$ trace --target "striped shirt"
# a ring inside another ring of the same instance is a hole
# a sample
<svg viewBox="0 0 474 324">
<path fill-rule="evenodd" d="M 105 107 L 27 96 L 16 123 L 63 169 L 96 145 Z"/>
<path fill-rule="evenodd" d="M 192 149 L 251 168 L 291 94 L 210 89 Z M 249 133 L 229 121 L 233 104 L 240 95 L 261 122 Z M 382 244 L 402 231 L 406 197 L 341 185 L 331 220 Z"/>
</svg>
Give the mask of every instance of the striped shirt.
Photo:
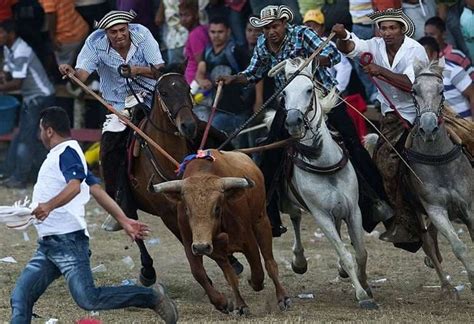
<svg viewBox="0 0 474 324">
<path fill-rule="evenodd" d="M 371 20 L 367 15 L 373 12 L 373 8 L 372 1 L 370 0 L 349 0 L 349 10 L 352 17 L 352 22 L 355 24 L 365 24 L 369 25 L 373 23 Z"/>
<path fill-rule="evenodd" d="M 86 36 L 89 31 L 89 27 L 87 23 L 78 12 L 75 8 L 75 0 L 39 0 L 46 14 L 56 14 L 56 27 L 55 36 L 57 41 L 61 43 L 70 43 L 81 42 Z"/>
<path fill-rule="evenodd" d="M 37 97 L 54 95 L 55 90 L 38 58 L 30 46 L 22 39 L 19 36 L 14 42 L 11 48 L 4 46 L 4 63 L 3 70 L 10 73 L 14 79 L 22 79 L 21 92 L 24 102 L 27 103 Z"/>
<path fill-rule="evenodd" d="M 323 41 L 313 30 L 305 26 L 296 26 L 288 25 L 286 33 L 285 39 L 281 49 L 277 54 L 272 54 L 268 49 L 266 45 L 266 40 L 263 34 L 259 36 L 249 65 L 242 73 L 250 82 L 256 82 L 264 77 L 271 68 L 280 62 L 290 58 L 303 57 L 307 58 L 316 50 Z M 326 68 L 319 68 L 315 75 L 318 82 L 324 84 L 325 88 L 329 90 L 337 84 Z M 340 62 L 341 56 L 338 50 L 333 45 L 328 44 L 319 55 L 329 59 L 331 67 Z M 284 73 L 280 73 L 275 76 L 275 85 L 279 88 L 286 82 Z"/>
<path fill-rule="evenodd" d="M 126 83 L 126 79 L 121 77 L 118 73 L 118 67 L 123 64 L 127 64 L 133 66 L 145 66 L 156 65 L 164 63 L 158 43 L 147 28 L 138 24 L 129 24 L 130 35 L 132 43 L 126 59 L 123 59 L 119 53 L 112 48 L 104 30 L 96 30 L 88 37 L 77 59 L 76 69 L 81 69 L 90 73 L 97 71 L 100 77 L 100 90 L 105 100 L 117 110 L 122 110 L 125 106 L 125 98 L 132 94 Z M 139 83 L 145 85 L 148 89 L 153 90 L 156 83 L 156 80 L 140 76 L 135 78 Z M 152 94 L 149 92 L 145 99 L 145 104 L 150 108 L 152 103 Z M 137 93 L 145 90 L 133 82 L 130 82 L 131 86 Z"/>
<path fill-rule="evenodd" d="M 471 116 L 471 112 L 469 102 L 465 96 L 462 93 L 473 83 L 469 76 L 463 68 L 453 62 L 446 60 L 445 67 L 443 73 L 444 94 L 446 102 L 462 117 L 467 117 Z"/>
<path fill-rule="evenodd" d="M 472 65 L 471 61 L 462 51 L 455 49 L 454 49 L 452 45 L 448 44 L 445 48 L 441 50 L 440 57 L 444 56 L 446 60 L 448 60 L 462 67 L 470 77 L 474 82 L 474 68 Z"/>
</svg>

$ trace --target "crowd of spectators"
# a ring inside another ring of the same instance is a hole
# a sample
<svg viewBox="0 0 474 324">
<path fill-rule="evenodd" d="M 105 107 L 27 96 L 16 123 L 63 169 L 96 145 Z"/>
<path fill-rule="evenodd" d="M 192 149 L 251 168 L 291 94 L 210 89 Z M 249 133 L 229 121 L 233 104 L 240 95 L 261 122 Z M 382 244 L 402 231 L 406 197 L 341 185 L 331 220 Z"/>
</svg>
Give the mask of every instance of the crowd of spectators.
<svg viewBox="0 0 474 324">
<path fill-rule="evenodd" d="M 21 46 L 15 46 L 6 40 L 9 29 L 0 24 L 0 46 L 3 46 L 4 71 L 23 79 L 31 78 L 21 86 L 25 108 L 39 102 L 28 100 L 27 86 L 44 90 L 41 94 L 49 105 L 49 81 L 53 84 L 64 82 L 60 77 L 57 66 L 64 63 L 74 65 L 76 57 L 86 38 L 94 29 L 94 22 L 99 20 L 110 10 L 132 10 L 138 13 L 134 23 L 141 24 L 149 29 L 158 42 L 165 63 L 184 74 L 199 107 L 196 111 L 200 118 L 206 119 L 213 92 L 215 76 L 227 73 L 234 74 L 245 69 L 248 64 L 258 36 L 262 31 L 247 24 L 249 16 L 258 16 L 262 8 L 271 4 L 289 6 L 295 13 L 293 24 L 304 24 L 316 31 L 321 37 L 325 37 L 335 23 L 342 23 L 362 39 L 368 39 L 378 34 L 367 14 L 375 10 L 390 8 L 402 8 L 415 24 L 414 39 L 418 40 L 423 37 L 423 44 L 431 54 L 444 57 L 451 73 L 446 73 L 445 86 L 450 95 L 445 97 L 456 111 L 466 118 L 471 118 L 474 98 L 473 90 L 474 70 L 471 63 L 474 58 L 474 0 L 257 0 L 39 0 L 0 0 L 0 23 L 13 21 L 15 37 L 21 40 Z M 273 92 L 272 80 L 265 79 L 255 85 L 239 90 L 227 89 L 219 108 L 220 113 L 214 123 L 216 127 L 229 132 L 261 105 Z M 338 90 L 345 96 L 358 95 L 363 103 L 376 104 L 376 89 L 358 62 L 347 60 L 329 71 L 339 83 Z M 8 56 L 15 51 L 24 55 L 23 66 L 8 65 Z M 11 165 L 0 167 L 0 176 L 12 177 Z M 14 89 L 5 87 L 6 78 L 2 72 L 0 80 L 0 92 Z M 27 178 L 21 178 L 12 185 L 23 186 Z M 11 148 L 11 154 L 20 157 L 17 149 Z M 36 70 L 44 72 L 45 76 L 38 77 Z M 23 68 L 23 74 L 10 73 Z M 241 140 L 238 145 L 252 145 Z"/>
</svg>

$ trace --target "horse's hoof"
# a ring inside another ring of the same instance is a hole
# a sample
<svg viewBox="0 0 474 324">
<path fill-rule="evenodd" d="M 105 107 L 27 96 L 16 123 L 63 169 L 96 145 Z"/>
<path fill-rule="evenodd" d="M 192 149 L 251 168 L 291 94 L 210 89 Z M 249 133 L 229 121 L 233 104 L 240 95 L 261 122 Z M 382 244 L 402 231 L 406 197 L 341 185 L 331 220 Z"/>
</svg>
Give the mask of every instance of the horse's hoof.
<svg viewBox="0 0 474 324">
<path fill-rule="evenodd" d="M 372 298 L 373 298 L 373 294 L 371 288 L 369 287 L 365 289 L 364 289 L 369 297 Z"/>
<path fill-rule="evenodd" d="M 308 264 L 306 263 L 302 266 L 296 266 L 294 262 L 292 262 L 291 265 L 291 267 L 294 273 L 301 274 L 302 274 L 306 273 L 308 268 Z"/>
<path fill-rule="evenodd" d="M 460 298 L 459 293 L 457 289 L 453 287 L 445 287 L 447 288 L 442 288 L 441 297 L 442 300 L 452 300 L 456 301 L 460 300 Z"/>
<path fill-rule="evenodd" d="M 281 311 L 285 311 L 289 309 L 291 306 L 292 302 L 290 298 L 286 296 L 284 299 L 279 301 L 278 304 L 279 307 Z"/>
<path fill-rule="evenodd" d="M 225 314 L 228 314 L 233 312 L 234 310 L 234 306 L 232 301 L 228 301 L 226 305 L 225 306 L 221 308 L 217 308 L 219 311 Z"/>
<path fill-rule="evenodd" d="M 145 274 L 145 268 L 142 268 L 140 272 L 139 279 L 139 281 L 143 286 L 148 287 L 152 286 L 156 281 L 156 273 L 154 269 L 152 267 L 152 271 L 148 271 L 152 273 L 149 273 Z"/>
<path fill-rule="evenodd" d="M 378 305 L 376 304 L 374 300 L 371 299 L 367 300 L 359 301 L 359 305 L 361 309 L 370 310 L 374 310 L 378 309 Z"/>
<path fill-rule="evenodd" d="M 338 268 L 338 272 L 339 276 L 343 279 L 345 279 L 349 278 L 349 276 L 345 270 L 340 266 Z"/>
<path fill-rule="evenodd" d="M 425 256 L 424 260 L 424 264 L 428 267 L 432 269 L 434 269 L 435 268 L 433 263 L 431 259 L 432 258 L 430 258 L 427 256 Z"/>
<path fill-rule="evenodd" d="M 240 316 L 249 316 L 250 314 L 250 310 L 248 306 L 246 305 L 242 305 L 244 306 L 239 307 L 236 309 L 236 313 Z"/>
</svg>

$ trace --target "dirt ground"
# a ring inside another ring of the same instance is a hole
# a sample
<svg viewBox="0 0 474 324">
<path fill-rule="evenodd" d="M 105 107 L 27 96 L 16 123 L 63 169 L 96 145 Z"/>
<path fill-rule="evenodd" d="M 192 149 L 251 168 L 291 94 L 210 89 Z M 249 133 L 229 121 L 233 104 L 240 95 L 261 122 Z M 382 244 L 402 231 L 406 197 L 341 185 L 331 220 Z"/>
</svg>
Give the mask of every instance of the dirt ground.
<svg viewBox="0 0 474 324">
<path fill-rule="evenodd" d="M 374 296 L 380 307 L 378 311 L 365 311 L 358 308 L 350 282 L 339 280 L 337 274 L 335 252 L 326 239 L 315 234 L 317 229 L 310 215 L 305 215 L 302 228 L 306 255 L 309 259 L 309 271 L 303 275 L 294 274 L 289 267 L 293 235 L 290 231 L 274 241 L 274 253 L 279 266 L 282 281 L 292 298 L 293 305 L 289 311 L 283 312 L 278 310 L 272 284 L 266 276 L 266 288 L 258 294 L 251 289 L 245 279 L 249 274 L 247 265 L 241 277 L 241 291 L 251 309 L 251 315 L 243 319 L 235 315 L 224 315 L 213 308 L 203 290 L 193 279 L 181 245 L 164 226 L 159 218 L 144 214 L 141 219 L 151 225 L 153 231 L 149 238 L 149 250 L 154 258 L 160 281 L 164 282 L 172 298 L 177 302 L 181 322 L 265 322 L 269 323 L 330 322 L 457 322 L 468 323 L 473 321 L 474 299 L 462 264 L 455 258 L 445 240 L 441 239 L 441 248 L 445 259 L 443 263 L 450 274 L 455 285 L 464 285 L 459 301 L 441 300 L 438 280 L 434 271 L 424 266 L 422 252 L 413 254 L 399 250 L 377 239 L 377 235 L 365 235 L 369 255 L 368 268 L 369 279 L 373 284 Z M 87 220 L 91 234 L 92 266 L 105 265 L 105 272 L 94 272 L 97 285 L 120 285 L 123 280 L 136 278 L 139 268 L 139 257 L 138 248 L 131 244 L 122 232 L 108 233 L 101 230 L 100 225 L 107 215 L 92 200 L 87 207 Z M 60 323 L 71 323 L 84 317 L 93 317 L 105 323 L 153 323 L 159 320 L 152 311 L 133 308 L 113 311 L 87 312 L 77 307 L 70 296 L 62 278 L 51 285 L 35 306 L 34 313 L 41 317 L 33 323 L 43 323 L 51 318 L 58 318 Z M 13 257 L 18 263 L 0 263 L 0 323 L 8 322 L 10 314 L 9 297 L 18 275 L 36 248 L 36 232 L 32 226 L 24 233 L 0 227 L 0 259 L 9 256 Z M 230 291 L 221 272 L 214 263 L 207 260 L 205 264 L 210 277 L 216 285 L 230 297 Z M 9 191 L 0 188 L 0 205 L 8 205 L 32 192 L 30 187 L 27 191 Z M 315 295 L 313 299 L 301 299 L 296 296 L 303 293 Z M 128 256 L 135 262 L 133 269 L 122 260 Z M 469 235 L 464 230 L 460 238 L 468 242 Z M 290 225 L 289 217 L 284 217 L 284 223 Z M 456 224 L 456 229 L 461 231 L 461 226 Z M 347 234 L 343 234 L 343 238 L 347 242 Z M 474 246 L 469 242 L 469 251 Z M 243 262 L 243 256 L 236 255 Z"/>
</svg>

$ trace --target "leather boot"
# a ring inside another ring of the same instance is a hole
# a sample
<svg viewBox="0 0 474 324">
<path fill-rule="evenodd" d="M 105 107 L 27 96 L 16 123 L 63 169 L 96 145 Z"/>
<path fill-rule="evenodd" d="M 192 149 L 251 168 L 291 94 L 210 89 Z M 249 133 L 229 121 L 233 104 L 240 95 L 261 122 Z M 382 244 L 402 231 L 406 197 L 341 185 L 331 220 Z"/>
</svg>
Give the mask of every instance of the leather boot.
<svg viewBox="0 0 474 324">
<path fill-rule="evenodd" d="M 372 210 L 373 220 L 378 223 L 379 222 L 385 222 L 390 220 L 394 216 L 394 212 L 392 208 L 388 205 L 388 203 L 382 200 L 377 200 L 373 203 L 372 208 Z"/>
<path fill-rule="evenodd" d="M 382 233 L 379 237 L 379 239 L 387 242 L 396 243 L 416 243 L 420 241 L 420 238 L 416 235 L 407 230 L 405 226 L 402 225 L 395 221 L 389 226 L 386 232 Z"/>
</svg>

